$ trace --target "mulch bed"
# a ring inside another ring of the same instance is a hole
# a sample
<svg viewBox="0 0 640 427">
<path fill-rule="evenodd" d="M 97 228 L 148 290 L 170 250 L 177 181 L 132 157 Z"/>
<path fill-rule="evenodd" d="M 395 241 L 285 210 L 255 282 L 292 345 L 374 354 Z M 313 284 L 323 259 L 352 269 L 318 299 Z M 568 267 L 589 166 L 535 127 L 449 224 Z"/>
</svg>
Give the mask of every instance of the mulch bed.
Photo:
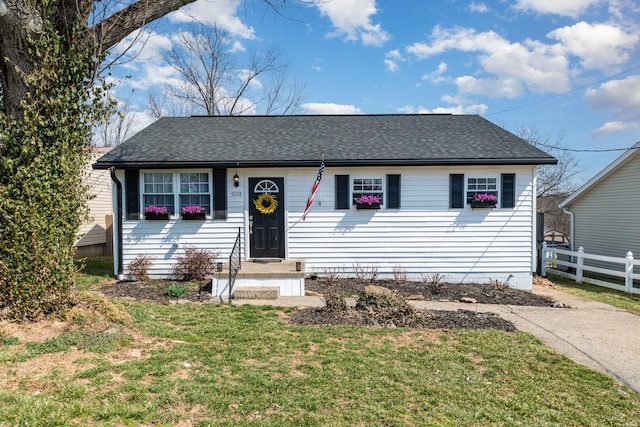
<svg viewBox="0 0 640 427">
<path fill-rule="evenodd" d="M 364 283 L 351 279 L 339 279 L 330 281 L 322 277 L 305 280 L 305 290 L 322 294 L 331 291 L 347 296 L 357 297 L 364 289 L 366 285 L 373 284 L 396 290 L 404 297 L 422 296 L 425 300 L 436 301 L 459 301 L 463 297 L 475 299 L 477 303 L 486 304 L 495 304 L 548 307 L 553 305 L 554 301 L 531 292 L 518 290 L 495 284 L 476 284 L 442 283 L 435 285 L 415 281 L 411 282 L 398 283 L 392 280 L 377 280 L 373 283 Z"/>
<path fill-rule="evenodd" d="M 381 327 L 404 327 L 438 329 L 492 329 L 511 332 L 517 330 L 512 323 L 501 318 L 496 314 L 464 309 L 455 311 L 415 310 L 405 307 L 390 313 L 387 307 L 380 307 L 360 309 L 356 306 L 345 310 L 328 307 L 302 309 L 291 314 L 290 323 L 297 325 L 339 325 Z M 498 283 L 488 284 L 469 284 L 449 283 L 427 284 L 420 282 L 408 282 L 400 283 L 390 280 L 377 280 L 373 283 L 364 283 L 351 279 L 329 279 L 320 277 L 305 281 L 305 290 L 324 295 L 338 295 L 344 297 L 359 297 L 367 284 L 373 284 L 397 291 L 400 296 L 404 298 L 440 301 L 460 301 L 463 297 L 484 304 L 495 304 L 550 307 L 555 302 L 547 298 L 525 291 L 509 288 Z"/>
<path fill-rule="evenodd" d="M 516 330 L 513 324 L 501 318 L 498 314 L 478 312 L 467 308 L 455 311 L 415 310 L 410 307 L 387 309 L 374 313 L 372 309 L 359 310 L 354 308 L 336 309 L 330 307 L 298 309 L 289 315 L 289 323 L 296 325 L 338 325 L 380 327 L 402 327 L 440 329 L 493 329 L 510 332 Z M 372 283 L 362 283 L 352 279 L 339 279 L 330 281 L 325 278 L 310 278 L 305 281 L 306 290 L 324 295 L 330 294 L 342 297 L 357 297 L 363 292 L 366 285 L 373 284 L 397 291 L 400 297 L 406 298 L 442 301 L 458 301 L 462 298 L 470 298 L 482 304 L 497 304 L 548 307 L 552 306 L 554 301 L 532 293 L 513 289 L 495 284 L 461 284 L 441 283 L 436 285 L 419 282 L 397 283 L 391 280 L 377 280 Z M 171 304 L 179 301 L 175 298 L 169 297 L 166 293 L 167 288 L 177 282 L 169 280 L 154 280 L 147 282 L 116 282 L 104 285 L 95 290 L 109 297 L 161 304 Z M 210 293 L 200 290 L 203 284 L 182 284 L 188 292 L 180 298 L 181 302 L 204 302 L 210 300 Z"/>
</svg>

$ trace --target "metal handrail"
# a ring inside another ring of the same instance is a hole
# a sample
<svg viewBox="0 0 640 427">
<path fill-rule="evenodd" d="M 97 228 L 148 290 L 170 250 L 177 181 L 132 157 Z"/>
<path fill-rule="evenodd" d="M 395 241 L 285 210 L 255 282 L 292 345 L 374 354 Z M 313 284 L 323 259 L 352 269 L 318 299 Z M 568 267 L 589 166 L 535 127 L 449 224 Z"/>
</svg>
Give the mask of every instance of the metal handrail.
<svg viewBox="0 0 640 427">
<path fill-rule="evenodd" d="M 237 275 L 237 274 L 241 267 L 241 228 L 238 228 L 238 233 L 233 247 L 230 254 L 229 259 L 229 302 L 233 297 L 233 288 Z"/>
</svg>

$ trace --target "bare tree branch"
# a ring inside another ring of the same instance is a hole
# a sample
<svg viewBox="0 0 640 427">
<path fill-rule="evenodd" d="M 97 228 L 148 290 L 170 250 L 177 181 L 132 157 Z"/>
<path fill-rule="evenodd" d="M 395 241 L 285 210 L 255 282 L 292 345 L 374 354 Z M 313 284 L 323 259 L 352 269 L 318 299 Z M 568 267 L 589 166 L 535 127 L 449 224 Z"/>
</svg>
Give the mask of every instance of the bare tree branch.
<svg viewBox="0 0 640 427">
<path fill-rule="evenodd" d="M 269 114 L 288 114 L 296 111 L 301 103 L 304 86 L 299 84 L 287 86 L 286 66 L 280 63 L 278 51 L 271 49 L 263 53 L 250 53 L 250 63 L 245 68 L 238 65 L 238 59 L 229 48 L 231 40 L 227 32 L 217 27 L 201 26 L 195 34 L 182 34 L 173 48 L 165 57 L 165 61 L 176 70 L 184 84 L 168 86 L 166 90 L 169 100 L 175 100 L 189 104 L 208 115 L 241 115 L 259 108 Z"/>
<path fill-rule="evenodd" d="M 582 172 L 582 168 L 573 153 L 563 150 L 563 142 L 564 136 L 561 132 L 553 142 L 549 137 L 541 134 L 536 126 L 527 126 L 521 125 L 514 133 L 531 144 L 548 152 L 558 159 L 557 165 L 545 165 L 537 167 L 537 197 L 542 197 L 559 194 L 569 194 L 576 186 L 574 179 Z"/>
</svg>

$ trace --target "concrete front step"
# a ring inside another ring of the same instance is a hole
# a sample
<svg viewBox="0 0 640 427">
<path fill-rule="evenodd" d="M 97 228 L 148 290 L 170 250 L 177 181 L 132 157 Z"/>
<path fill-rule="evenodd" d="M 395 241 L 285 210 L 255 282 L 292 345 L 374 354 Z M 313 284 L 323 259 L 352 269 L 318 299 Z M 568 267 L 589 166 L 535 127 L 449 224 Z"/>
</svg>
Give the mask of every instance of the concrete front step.
<svg viewBox="0 0 640 427">
<path fill-rule="evenodd" d="M 280 296 L 280 289 L 277 287 L 236 287 L 234 290 L 234 299 L 248 299 L 277 300 Z"/>
</svg>

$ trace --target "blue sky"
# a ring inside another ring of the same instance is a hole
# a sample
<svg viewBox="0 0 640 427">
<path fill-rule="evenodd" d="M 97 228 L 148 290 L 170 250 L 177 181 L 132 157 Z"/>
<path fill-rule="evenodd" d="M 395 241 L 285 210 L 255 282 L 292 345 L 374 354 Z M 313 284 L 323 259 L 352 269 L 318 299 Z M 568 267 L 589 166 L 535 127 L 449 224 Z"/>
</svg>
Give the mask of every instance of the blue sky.
<svg viewBox="0 0 640 427">
<path fill-rule="evenodd" d="M 524 127 L 533 127 L 553 144 L 560 135 L 565 148 L 580 150 L 603 150 L 629 147 L 640 139 L 640 4 L 635 0 L 507 0 L 483 1 L 451 0 L 312 0 L 301 3 L 290 0 L 279 16 L 259 0 L 200 0 L 155 23 L 141 32 L 146 43 L 135 47 L 136 58 L 110 69 L 117 98 L 128 103 L 136 118 L 133 131 L 151 122 L 145 112 L 148 89 L 162 90 L 167 82 L 175 82 L 176 73 L 162 61 L 162 56 L 175 42 L 176 35 L 190 29 L 194 20 L 220 26 L 233 36 L 228 45 L 241 55 L 249 51 L 276 48 L 289 67 L 289 77 L 304 83 L 305 89 L 301 114 L 374 114 L 431 113 L 479 114 L 511 131 Z M 575 156 L 584 170 L 579 181 L 586 180 L 622 153 L 613 151 L 601 153 L 577 152 Z M 113 50 L 117 53 L 131 42 L 129 38 Z"/>
</svg>

